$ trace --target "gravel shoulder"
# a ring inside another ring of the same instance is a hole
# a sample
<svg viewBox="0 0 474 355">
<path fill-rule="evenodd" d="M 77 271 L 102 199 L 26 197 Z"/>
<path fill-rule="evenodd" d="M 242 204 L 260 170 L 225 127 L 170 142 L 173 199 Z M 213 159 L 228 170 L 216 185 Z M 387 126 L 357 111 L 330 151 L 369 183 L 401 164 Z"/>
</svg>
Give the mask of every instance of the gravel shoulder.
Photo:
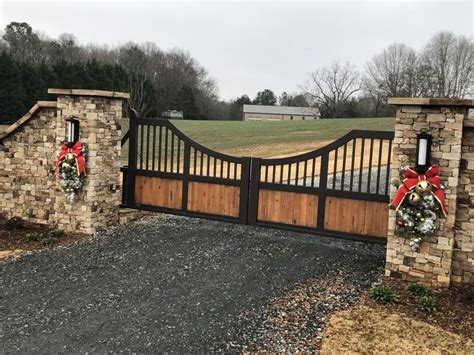
<svg viewBox="0 0 474 355">
<path fill-rule="evenodd" d="M 70 247 L 60 247 L 26 256 L 0 264 L 1 286 L 0 310 L 1 314 L 0 351 L 4 353 L 152 352 L 202 352 L 217 350 L 292 349 L 283 344 L 271 345 L 270 338 L 279 331 L 272 327 L 275 305 L 297 289 L 304 289 L 307 294 L 320 295 L 309 302 L 313 310 L 308 325 L 317 331 L 330 311 L 353 303 L 360 293 L 382 275 L 385 252 L 384 246 L 240 225 L 181 217 L 151 219 L 114 228 Z M 332 293 L 327 285 L 338 284 L 338 289 Z M 298 345 L 298 349 L 309 349 L 307 343 Z M 307 283 L 314 286 L 300 288 Z"/>
</svg>

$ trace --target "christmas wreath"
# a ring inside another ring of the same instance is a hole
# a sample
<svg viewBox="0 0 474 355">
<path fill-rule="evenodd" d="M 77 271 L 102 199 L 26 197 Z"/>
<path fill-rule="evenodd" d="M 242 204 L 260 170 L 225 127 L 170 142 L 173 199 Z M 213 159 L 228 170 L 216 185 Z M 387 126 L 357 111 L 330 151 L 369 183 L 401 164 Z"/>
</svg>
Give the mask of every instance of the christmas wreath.
<svg viewBox="0 0 474 355">
<path fill-rule="evenodd" d="M 77 141 L 74 145 L 64 144 L 60 149 L 56 159 L 55 171 L 59 172 L 59 176 L 61 180 L 61 185 L 69 201 L 72 202 L 76 200 L 78 192 L 82 189 L 85 173 L 85 167 L 86 147 Z"/>
<path fill-rule="evenodd" d="M 410 167 L 405 167 L 400 170 L 400 180 L 396 180 L 394 183 L 398 189 L 397 193 L 390 206 L 396 210 L 396 219 L 395 234 L 410 238 L 410 245 L 413 251 L 418 251 L 421 243 L 424 238 L 434 234 L 439 229 L 438 214 L 446 216 L 448 211 L 445 203 L 444 188 L 438 175 L 440 170 L 435 166 L 431 166 L 424 174 L 420 174 Z"/>
</svg>

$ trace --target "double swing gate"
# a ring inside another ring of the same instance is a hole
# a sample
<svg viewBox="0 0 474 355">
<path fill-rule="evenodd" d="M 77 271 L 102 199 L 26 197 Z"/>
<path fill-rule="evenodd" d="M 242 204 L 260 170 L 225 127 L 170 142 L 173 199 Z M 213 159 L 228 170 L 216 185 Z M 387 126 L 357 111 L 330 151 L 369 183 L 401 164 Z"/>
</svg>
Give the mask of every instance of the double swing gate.
<svg viewBox="0 0 474 355">
<path fill-rule="evenodd" d="M 166 119 L 139 119 L 132 111 L 129 131 L 124 138 L 129 140 L 128 166 L 122 168 L 124 180 L 123 206 L 132 208 L 277 228 L 384 243 L 388 226 L 388 216 L 390 160 L 393 136 L 392 132 L 354 130 L 337 140 L 321 148 L 297 156 L 269 159 L 231 156 L 214 151 L 192 140 Z"/>
</svg>

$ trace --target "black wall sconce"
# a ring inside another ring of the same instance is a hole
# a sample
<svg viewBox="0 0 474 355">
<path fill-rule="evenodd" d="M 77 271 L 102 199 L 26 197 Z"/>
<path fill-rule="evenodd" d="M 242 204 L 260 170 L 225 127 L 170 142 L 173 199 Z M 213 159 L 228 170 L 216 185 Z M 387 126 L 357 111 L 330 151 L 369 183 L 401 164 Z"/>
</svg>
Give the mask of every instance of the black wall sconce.
<svg viewBox="0 0 474 355">
<path fill-rule="evenodd" d="M 78 141 L 79 141 L 79 120 L 76 118 L 78 117 L 70 116 L 66 119 L 66 138 L 68 146 L 71 147 Z"/>
<path fill-rule="evenodd" d="M 420 174 L 424 174 L 430 166 L 432 137 L 431 135 L 425 132 L 423 132 L 417 135 L 416 163 L 415 170 Z"/>
</svg>

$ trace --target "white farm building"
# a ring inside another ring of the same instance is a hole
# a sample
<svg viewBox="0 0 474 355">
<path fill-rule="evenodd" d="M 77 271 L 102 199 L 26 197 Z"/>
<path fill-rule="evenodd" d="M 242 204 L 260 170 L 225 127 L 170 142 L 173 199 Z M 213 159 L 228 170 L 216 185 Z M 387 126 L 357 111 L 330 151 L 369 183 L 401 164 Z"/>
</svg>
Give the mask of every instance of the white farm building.
<svg viewBox="0 0 474 355">
<path fill-rule="evenodd" d="M 300 107 L 278 106 L 255 105 L 245 104 L 243 108 L 243 119 L 251 121 L 270 120 L 306 120 L 319 119 L 321 115 L 318 108 L 310 107 Z"/>
</svg>

